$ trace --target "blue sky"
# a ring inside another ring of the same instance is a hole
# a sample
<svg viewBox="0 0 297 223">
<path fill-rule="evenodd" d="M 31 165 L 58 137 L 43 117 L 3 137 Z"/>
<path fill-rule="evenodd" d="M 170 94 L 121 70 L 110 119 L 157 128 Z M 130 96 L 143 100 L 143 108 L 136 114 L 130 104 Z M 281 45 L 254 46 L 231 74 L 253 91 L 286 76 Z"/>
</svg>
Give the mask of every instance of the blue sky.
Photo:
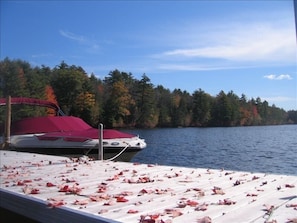
<svg viewBox="0 0 297 223">
<path fill-rule="evenodd" d="M 157 1 L 121 1 L 117 0 L 103 1 L 70 1 L 13 1 L 1 0 L 1 33 L 0 58 L 21 59 L 27 61 L 33 66 L 39 66 L 44 65 L 52 68 L 64 61 L 69 65 L 81 66 L 88 74 L 94 73 L 98 78 L 103 79 L 111 71 L 117 69 L 124 72 L 131 72 L 136 79 L 140 79 L 143 74 L 147 75 L 154 86 L 161 85 L 171 90 L 176 88 L 192 93 L 200 88 L 215 97 L 222 89 L 226 93 L 231 90 L 239 96 L 244 93 L 249 99 L 258 97 L 286 110 L 297 109 L 296 37 L 293 0 L 257 1 L 213 1 L 178 1 L 163 0 Z"/>
</svg>

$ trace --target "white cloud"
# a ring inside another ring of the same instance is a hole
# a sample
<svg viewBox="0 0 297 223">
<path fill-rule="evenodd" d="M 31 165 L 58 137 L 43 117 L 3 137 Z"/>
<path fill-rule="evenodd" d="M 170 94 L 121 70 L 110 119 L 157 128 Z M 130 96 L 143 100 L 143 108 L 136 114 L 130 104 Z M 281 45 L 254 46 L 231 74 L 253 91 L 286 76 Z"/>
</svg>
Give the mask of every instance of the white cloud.
<svg viewBox="0 0 297 223">
<path fill-rule="evenodd" d="M 177 34 L 173 34 L 169 32 L 168 36 L 164 36 L 160 39 L 166 39 L 170 43 L 164 51 L 154 55 L 153 58 L 160 60 L 169 62 L 173 64 L 182 63 L 181 67 L 188 67 L 193 68 L 193 62 L 204 63 L 204 67 L 221 67 L 233 69 L 236 67 L 258 67 L 270 65 L 276 66 L 296 64 L 296 36 L 294 24 L 289 21 L 277 22 L 257 21 L 251 22 L 243 21 L 245 22 L 232 23 L 220 25 L 214 24 L 209 24 L 208 28 L 204 26 L 201 30 L 198 26 L 185 28 Z"/>
<path fill-rule="evenodd" d="M 286 29 L 272 29 L 272 27 L 258 27 L 254 25 L 250 27 L 243 26 L 245 28 L 238 27 L 234 27 L 234 30 L 226 30 L 221 33 L 209 33 L 209 40 L 213 40 L 207 43 L 202 47 L 195 47 L 195 42 L 191 48 L 179 48 L 163 52 L 159 55 L 168 57 L 172 56 L 179 57 L 194 57 L 217 58 L 238 61 L 287 61 L 287 60 L 291 61 L 295 59 L 296 47 L 294 30 Z"/>
<path fill-rule="evenodd" d="M 162 70 L 181 71 L 201 71 L 220 70 L 240 69 L 247 68 L 244 66 L 236 66 L 215 64 L 215 65 L 208 64 L 188 63 L 176 63 L 172 64 L 168 63 L 165 63 L 157 65 L 157 69 L 158 68 Z"/>
<path fill-rule="evenodd" d="M 290 75 L 286 74 L 276 75 L 272 74 L 270 75 L 266 75 L 263 77 L 271 80 L 282 80 L 286 79 L 287 80 L 291 80 L 293 79 Z"/>
<path fill-rule="evenodd" d="M 64 37 L 80 42 L 85 42 L 86 40 L 84 36 L 80 36 L 70 32 L 62 30 L 60 30 L 60 34 Z"/>
<path fill-rule="evenodd" d="M 96 51 L 100 48 L 98 44 L 94 41 L 84 36 L 75 34 L 75 33 L 70 32 L 62 30 L 60 30 L 59 33 L 64 37 L 75 41 L 79 43 L 88 47 L 86 50 L 86 51 L 91 53 L 98 52 Z"/>
</svg>

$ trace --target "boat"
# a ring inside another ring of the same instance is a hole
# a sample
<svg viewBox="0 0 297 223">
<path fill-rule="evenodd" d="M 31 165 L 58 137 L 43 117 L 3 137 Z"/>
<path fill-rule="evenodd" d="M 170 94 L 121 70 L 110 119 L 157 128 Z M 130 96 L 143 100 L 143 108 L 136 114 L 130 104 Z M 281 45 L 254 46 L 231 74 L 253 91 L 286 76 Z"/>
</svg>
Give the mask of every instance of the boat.
<svg viewBox="0 0 297 223">
<path fill-rule="evenodd" d="M 92 127 L 83 120 L 77 117 L 65 115 L 58 105 L 49 101 L 31 98 L 11 98 L 10 105 L 21 104 L 46 107 L 51 108 L 55 110 L 56 115 L 52 116 L 29 117 L 11 122 L 9 141 L 9 149 L 24 152 L 29 152 L 52 155 L 63 155 L 72 157 L 76 157 L 85 155 L 96 159 L 100 159 L 100 150 L 103 149 L 103 159 L 122 161 L 130 161 L 136 153 L 147 147 L 146 141 L 137 135 L 113 129 L 96 128 Z M 0 98 L 0 105 L 6 105 L 7 98 Z M 2 146 L 5 142 L 5 138 L 3 134 L 0 140 Z M 2 125 L 2 131 L 4 134 L 4 128 Z"/>
</svg>

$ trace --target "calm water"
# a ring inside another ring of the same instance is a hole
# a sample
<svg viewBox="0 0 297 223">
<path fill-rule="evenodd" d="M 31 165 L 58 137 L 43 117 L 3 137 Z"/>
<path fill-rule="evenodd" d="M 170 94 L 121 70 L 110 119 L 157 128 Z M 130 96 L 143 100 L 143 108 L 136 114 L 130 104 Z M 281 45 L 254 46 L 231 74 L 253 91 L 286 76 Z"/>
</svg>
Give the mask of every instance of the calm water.
<svg viewBox="0 0 297 223">
<path fill-rule="evenodd" d="M 148 145 L 145 149 L 136 155 L 131 162 L 151 163 L 155 164 L 204 168 L 223 168 L 226 170 L 232 170 L 254 172 L 259 172 L 281 174 L 297 175 L 297 125 L 283 125 L 281 126 L 240 127 L 220 128 L 181 128 L 153 129 L 126 131 L 138 134 L 145 139 Z"/>
</svg>

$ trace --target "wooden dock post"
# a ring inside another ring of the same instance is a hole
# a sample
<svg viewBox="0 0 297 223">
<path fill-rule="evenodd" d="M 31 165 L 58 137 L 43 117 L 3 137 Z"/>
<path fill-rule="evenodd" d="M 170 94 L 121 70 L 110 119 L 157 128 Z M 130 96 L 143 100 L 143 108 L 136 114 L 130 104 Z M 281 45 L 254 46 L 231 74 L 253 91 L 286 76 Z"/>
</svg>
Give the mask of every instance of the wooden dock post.
<svg viewBox="0 0 297 223">
<path fill-rule="evenodd" d="M 11 96 L 7 96 L 6 101 L 6 115 L 5 122 L 4 139 L 4 143 L 1 145 L 1 149 L 8 149 L 10 145 L 10 136 L 11 120 Z"/>
</svg>

